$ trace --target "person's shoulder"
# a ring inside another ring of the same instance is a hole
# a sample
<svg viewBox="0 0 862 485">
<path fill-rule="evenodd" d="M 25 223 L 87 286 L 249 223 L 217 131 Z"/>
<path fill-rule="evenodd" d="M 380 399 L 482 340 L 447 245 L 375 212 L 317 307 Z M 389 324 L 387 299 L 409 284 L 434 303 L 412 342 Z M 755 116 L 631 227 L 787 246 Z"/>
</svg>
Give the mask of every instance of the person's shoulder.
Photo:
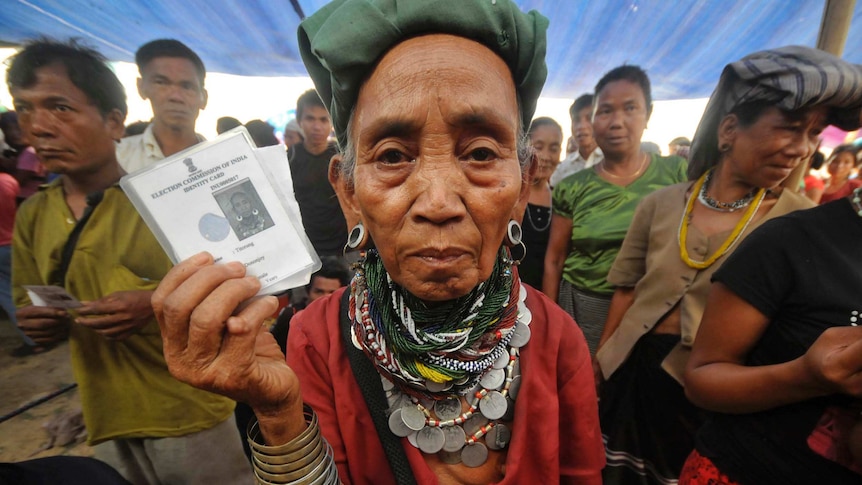
<svg viewBox="0 0 862 485">
<path fill-rule="evenodd" d="M 675 203 L 678 201 L 686 202 L 684 198 L 686 193 L 693 184 L 691 181 L 685 181 L 676 183 L 659 188 L 643 197 L 641 204 L 648 204 L 650 203 L 658 205 L 671 201 Z"/>
<path fill-rule="evenodd" d="M 803 209 L 815 208 L 816 204 L 803 194 L 787 188 L 783 188 L 776 204 L 781 204 L 782 209 L 788 212 Z"/>
<path fill-rule="evenodd" d="M 0 173 L 0 189 L 7 193 L 13 193 L 17 195 L 20 188 L 18 181 L 11 175 L 6 173 Z"/>
</svg>

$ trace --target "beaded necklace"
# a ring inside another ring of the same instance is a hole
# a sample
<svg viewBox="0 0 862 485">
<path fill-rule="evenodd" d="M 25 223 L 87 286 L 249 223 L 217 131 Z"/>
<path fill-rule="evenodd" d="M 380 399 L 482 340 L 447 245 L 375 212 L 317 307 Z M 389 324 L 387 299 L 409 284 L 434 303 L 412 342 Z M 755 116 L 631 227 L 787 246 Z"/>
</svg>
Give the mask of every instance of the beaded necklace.
<svg viewBox="0 0 862 485">
<path fill-rule="evenodd" d="M 358 266 L 351 284 L 350 304 L 354 341 L 375 363 L 382 374 L 392 379 L 404 392 L 419 397 L 430 397 L 434 390 L 453 383 L 460 390 L 468 389 L 478 381 L 479 375 L 504 353 L 515 328 L 520 282 L 512 277 L 511 265 L 503 248 L 489 279 L 462 298 L 430 307 L 392 281 L 375 250 L 368 251 L 364 262 Z"/>
<path fill-rule="evenodd" d="M 512 433 L 501 421 L 512 420 L 515 402 L 520 386 L 519 351 L 529 340 L 532 315 L 525 303 L 526 291 L 512 273 L 506 249 L 502 249 L 487 285 L 481 284 L 470 294 L 453 302 L 430 309 L 390 280 L 375 250 L 371 250 L 357 269 L 351 284 L 349 311 L 351 316 L 353 344 L 370 356 L 380 372 L 390 406 L 389 429 L 427 454 L 437 453 L 442 461 L 452 464 L 462 463 L 470 467 L 479 467 L 487 460 L 488 449 L 497 450 L 507 447 Z M 387 310 L 374 303 L 383 299 L 378 293 L 385 289 L 391 293 L 392 310 L 386 318 Z M 469 406 L 463 413 L 459 396 L 467 397 Z M 454 316 L 455 320 L 427 320 L 439 316 Z M 372 277 L 386 283 L 377 285 L 367 283 Z M 427 326 L 426 322 L 441 322 Z"/>
<path fill-rule="evenodd" d="M 756 203 L 750 205 L 732 232 L 714 254 L 704 261 L 696 261 L 690 258 L 686 247 L 688 229 L 694 205 L 694 201 L 704 184 L 711 170 L 700 177 L 692 189 L 679 225 L 678 236 L 681 258 L 690 268 L 701 270 L 709 267 L 718 259 L 726 253 L 734 246 L 753 218 L 765 197 L 767 191 L 763 189 L 759 190 L 756 196 Z"/>
<path fill-rule="evenodd" d="M 758 193 L 758 189 L 754 188 L 741 198 L 735 201 L 728 203 L 722 202 L 714 199 L 708 195 L 708 190 L 712 178 L 713 170 L 707 172 L 705 181 L 698 193 L 698 201 L 703 205 L 711 209 L 721 212 L 733 212 L 737 210 L 748 206 Z"/>
<path fill-rule="evenodd" d="M 853 196 L 851 200 L 855 208 L 858 216 L 862 217 L 862 187 L 856 188 L 853 192 Z"/>
</svg>

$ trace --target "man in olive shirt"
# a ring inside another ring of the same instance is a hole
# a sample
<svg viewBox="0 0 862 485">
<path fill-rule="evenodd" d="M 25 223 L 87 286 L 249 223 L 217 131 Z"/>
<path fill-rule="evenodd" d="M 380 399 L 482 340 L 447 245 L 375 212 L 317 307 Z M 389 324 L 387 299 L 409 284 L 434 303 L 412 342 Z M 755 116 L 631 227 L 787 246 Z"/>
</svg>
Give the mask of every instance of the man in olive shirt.
<svg viewBox="0 0 862 485">
<path fill-rule="evenodd" d="M 113 142 L 123 135 L 127 103 L 122 85 L 97 52 L 79 46 L 44 40 L 29 45 L 13 58 L 6 76 L 22 130 L 47 169 L 60 177 L 24 202 L 18 211 L 13 238 L 13 289 L 19 327 L 38 344 L 50 344 L 69 338 L 73 373 L 78 384 L 89 444 L 95 445 L 95 456 L 111 465 L 133 483 L 251 483 L 251 471 L 233 426 L 233 401 L 185 385 L 171 376 L 164 361 L 160 332 L 150 304 L 151 293 L 172 265 L 117 183 L 124 172 L 117 161 Z M 46 306 L 35 306 L 24 289 L 24 285 L 52 285 L 61 287 L 84 304 L 72 311 Z"/>
</svg>

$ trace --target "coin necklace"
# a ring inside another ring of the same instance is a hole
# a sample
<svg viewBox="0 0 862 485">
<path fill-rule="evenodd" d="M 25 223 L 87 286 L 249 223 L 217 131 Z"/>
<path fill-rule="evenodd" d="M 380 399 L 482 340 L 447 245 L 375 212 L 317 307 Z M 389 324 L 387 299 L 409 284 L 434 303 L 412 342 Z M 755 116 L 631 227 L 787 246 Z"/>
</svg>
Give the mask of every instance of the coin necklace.
<svg viewBox="0 0 862 485">
<path fill-rule="evenodd" d="M 697 181 L 692 189 L 679 224 L 678 235 L 678 241 L 680 248 L 680 257 L 686 265 L 694 269 L 704 269 L 710 266 L 734 246 L 746 229 L 756 213 L 765 197 L 767 191 L 763 188 L 758 191 L 755 204 L 751 204 L 724 243 L 710 257 L 703 261 L 692 260 L 686 247 L 688 230 L 696 196 L 703 186 L 709 172 L 707 172 Z"/>
<path fill-rule="evenodd" d="M 462 463 L 469 467 L 479 467 L 487 461 L 489 450 L 501 450 L 507 448 L 511 438 L 511 429 L 502 421 L 511 421 L 514 415 L 514 406 L 521 384 L 519 351 L 529 340 L 531 335 L 529 327 L 532 317 L 524 302 L 526 291 L 522 286 L 519 297 L 519 314 L 515 332 L 509 344 L 509 351 L 498 359 L 481 376 L 478 384 L 466 392 L 454 393 L 444 391 L 437 393 L 436 400 L 425 400 L 403 394 L 385 375 L 381 377 L 390 407 L 388 422 L 390 430 L 397 436 L 407 438 L 412 445 L 427 454 L 437 454 L 443 463 L 454 464 Z M 469 409 L 463 412 L 459 395 L 469 399 Z"/>
<path fill-rule="evenodd" d="M 709 170 L 706 174 L 706 178 L 701 188 L 698 192 L 698 201 L 706 207 L 721 212 L 733 212 L 739 209 L 749 206 L 750 204 L 758 194 L 758 189 L 754 188 L 741 198 L 732 202 L 727 203 L 716 200 L 708 195 L 708 190 L 711 184 L 713 170 Z"/>
</svg>

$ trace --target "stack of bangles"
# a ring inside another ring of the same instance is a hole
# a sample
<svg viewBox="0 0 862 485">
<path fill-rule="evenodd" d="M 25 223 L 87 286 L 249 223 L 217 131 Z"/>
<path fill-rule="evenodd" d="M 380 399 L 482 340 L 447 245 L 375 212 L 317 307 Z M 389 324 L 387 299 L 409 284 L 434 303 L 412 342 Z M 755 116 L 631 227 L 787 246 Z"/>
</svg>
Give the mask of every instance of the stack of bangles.
<svg viewBox="0 0 862 485">
<path fill-rule="evenodd" d="M 248 441 L 251 448 L 254 472 L 258 484 L 326 485 L 339 483 L 337 468 L 334 461 L 332 449 L 320 433 L 317 415 L 309 406 L 304 405 L 304 416 L 308 426 L 301 434 L 286 444 L 275 446 L 264 445 L 256 419 L 250 423 L 247 431 Z"/>
</svg>

